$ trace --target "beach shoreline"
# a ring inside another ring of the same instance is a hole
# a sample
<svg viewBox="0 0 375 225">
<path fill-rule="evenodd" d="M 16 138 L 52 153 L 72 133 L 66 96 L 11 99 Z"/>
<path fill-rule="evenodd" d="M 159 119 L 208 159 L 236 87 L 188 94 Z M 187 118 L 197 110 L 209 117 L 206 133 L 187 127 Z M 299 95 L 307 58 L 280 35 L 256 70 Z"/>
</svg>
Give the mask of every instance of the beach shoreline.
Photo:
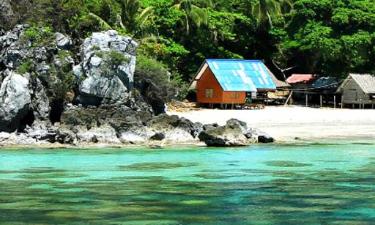
<svg viewBox="0 0 375 225">
<path fill-rule="evenodd" d="M 371 110 L 320 108 L 315 108 L 296 106 L 268 106 L 264 109 L 258 110 L 230 110 L 208 109 L 201 109 L 183 112 L 169 111 L 168 115 L 177 115 L 188 119 L 194 122 L 223 124 L 229 119 L 234 118 L 246 122 L 249 127 L 259 129 L 267 133 L 276 139 L 277 142 L 315 141 L 324 140 L 343 140 L 347 139 L 360 140 L 370 140 L 375 138 L 375 111 Z"/>
</svg>

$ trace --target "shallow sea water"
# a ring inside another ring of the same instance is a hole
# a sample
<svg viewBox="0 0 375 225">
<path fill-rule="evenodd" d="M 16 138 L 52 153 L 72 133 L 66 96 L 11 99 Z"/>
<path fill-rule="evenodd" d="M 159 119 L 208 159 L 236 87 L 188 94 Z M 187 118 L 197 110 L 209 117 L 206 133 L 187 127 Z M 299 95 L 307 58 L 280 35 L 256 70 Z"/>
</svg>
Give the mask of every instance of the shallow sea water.
<svg viewBox="0 0 375 225">
<path fill-rule="evenodd" d="M 341 145 L 329 144 L 293 145 L 257 145 L 245 148 L 187 148 L 155 150 L 141 149 L 55 149 L 51 150 L 31 149 L 0 149 L 0 224 L 173 224 L 362 224 L 375 224 L 375 144 L 358 143 Z"/>
</svg>

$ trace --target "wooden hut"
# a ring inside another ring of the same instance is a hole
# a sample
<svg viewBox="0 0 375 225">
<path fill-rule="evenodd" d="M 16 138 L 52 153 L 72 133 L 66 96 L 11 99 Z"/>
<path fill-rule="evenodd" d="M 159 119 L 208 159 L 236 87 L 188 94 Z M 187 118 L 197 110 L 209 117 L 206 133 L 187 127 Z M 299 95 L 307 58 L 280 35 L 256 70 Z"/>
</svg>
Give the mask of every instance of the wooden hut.
<svg viewBox="0 0 375 225">
<path fill-rule="evenodd" d="M 314 74 L 292 74 L 291 76 L 287 78 L 286 82 L 290 85 L 291 85 L 292 97 L 291 102 L 300 102 L 304 101 L 307 107 L 309 104 L 310 99 L 311 101 L 311 93 L 312 95 L 311 89 L 311 85 L 314 81 L 316 79 L 316 75 Z"/>
<path fill-rule="evenodd" d="M 248 98 L 255 98 L 264 92 L 276 90 L 276 86 L 271 76 L 269 71 L 262 61 L 258 60 L 218 59 L 207 59 L 202 65 L 197 74 L 190 88 L 196 89 L 197 98 L 197 102 L 201 104 L 240 105 L 245 104 Z"/>
<path fill-rule="evenodd" d="M 341 94 L 341 98 L 342 108 L 346 104 L 351 104 L 353 108 L 357 105 L 361 108 L 365 108 L 367 105 L 371 105 L 373 109 L 375 102 L 375 76 L 368 74 L 348 74 L 350 75 L 346 78 L 338 89 L 337 92 Z"/>
</svg>

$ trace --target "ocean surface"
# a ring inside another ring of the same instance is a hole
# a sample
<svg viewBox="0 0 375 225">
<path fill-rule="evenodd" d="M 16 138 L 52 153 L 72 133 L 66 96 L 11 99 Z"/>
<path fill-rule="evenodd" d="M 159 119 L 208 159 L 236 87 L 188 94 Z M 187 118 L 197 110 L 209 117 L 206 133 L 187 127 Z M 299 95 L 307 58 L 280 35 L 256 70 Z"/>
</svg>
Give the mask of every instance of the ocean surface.
<svg viewBox="0 0 375 225">
<path fill-rule="evenodd" d="M 348 143 L 342 144 L 259 145 L 244 148 L 198 148 L 134 149 L 0 149 L 0 224 L 206 224 L 375 224 L 375 145 L 370 143 Z"/>
</svg>

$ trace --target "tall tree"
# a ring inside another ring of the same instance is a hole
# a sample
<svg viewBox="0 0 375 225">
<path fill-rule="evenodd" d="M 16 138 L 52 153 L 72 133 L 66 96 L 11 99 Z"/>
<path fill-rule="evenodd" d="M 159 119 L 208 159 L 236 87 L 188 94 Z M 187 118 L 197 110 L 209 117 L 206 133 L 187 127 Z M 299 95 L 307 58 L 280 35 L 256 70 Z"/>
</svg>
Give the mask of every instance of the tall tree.
<svg viewBox="0 0 375 225">
<path fill-rule="evenodd" d="M 207 7 L 211 7 L 213 5 L 211 1 L 212 0 L 176 0 L 174 3 L 173 7 L 179 10 L 183 13 L 183 21 L 186 32 L 188 34 L 190 33 L 191 27 L 193 24 L 197 27 L 200 27 L 202 25 L 207 25 L 208 23 L 208 11 Z"/>
<path fill-rule="evenodd" d="M 120 25 L 128 31 L 133 33 L 136 35 L 145 30 L 146 24 L 152 16 L 153 14 L 153 8 L 149 6 L 143 9 L 141 8 L 139 0 L 119 0 L 119 2 L 121 6 L 121 13 L 118 17 L 118 21 Z"/>
<path fill-rule="evenodd" d="M 267 24 L 272 27 L 273 25 L 273 20 L 278 17 L 282 16 L 284 12 L 285 12 L 292 9 L 293 4 L 291 0 L 256 0 L 251 9 L 253 15 L 256 19 L 259 25 L 260 24 Z"/>
</svg>

